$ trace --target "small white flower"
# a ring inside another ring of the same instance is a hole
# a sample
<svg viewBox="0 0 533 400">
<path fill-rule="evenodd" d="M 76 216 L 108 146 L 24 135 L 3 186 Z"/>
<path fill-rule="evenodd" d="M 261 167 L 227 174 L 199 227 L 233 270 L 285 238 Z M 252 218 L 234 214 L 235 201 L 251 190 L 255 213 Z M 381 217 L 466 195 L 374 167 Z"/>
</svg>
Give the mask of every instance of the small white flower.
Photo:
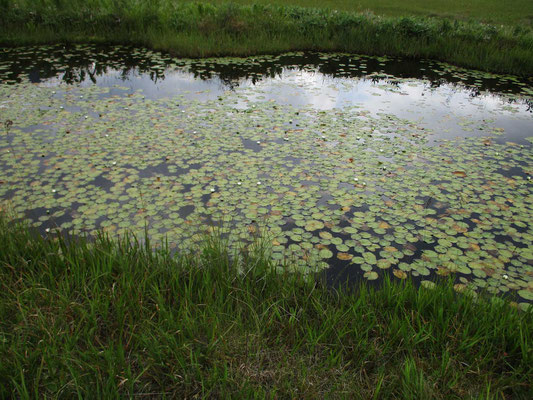
<svg viewBox="0 0 533 400">
<path fill-rule="evenodd" d="M 88 119 L 88 115 L 84 115 L 86 116 L 83 118 Z"/>
<path fill-rule="evenodd" d="M 113 164 L 111 165 L 115 165 L 118 163 L 115 161 L 111 163 Z"/>
<path fill-rule="evenodd" d="M 326 138 L 326 136 L 322 135 L 321 138 L 325 140 Z"/>
<path fill-rule="evenodd" d="M 241 182 L 237 182 L 237 185 L 241 186 L 239 185 L 243 184 Z"/>
<path fill-rule="evenodd" d="M 52 189 L 52 193 L 56 193 L 56 189 Z"/>
<path fill-rule="evenodd" d="M 362 186 L 366 186 L 366 182 L 361 183 L 364 185 Z"/>
<path fill-rule="evenodd" d="M 259 181 L 258 180 L 257 185 L 261 185 L 261 182 Z"/>
<path fill-rule="evenodd" d="M 288 137 L 284 137 L 284 140 L 287 141 L 290 139 Z"/>
<path fill-rule="evenodd" d="M 215 188 L 211 188 L 211 190 L 210 188 L 211 192 L 215 192 Z"/>
<path fill-rule="evenodd" d="M 352 179 L 357 182 L 359 180 L 356 176 L 355 178 Z"/>
<path fill-rule="evenodd" d="M 58 107 L 61 109 L 64 109 L 64 107 L 62 106 Z"/>
<path fill-rule="evenodd" d="M 56 91 L 52 91 L 52 94 L 56 94 Z"/>
<path fill-rule="evenodd" d="M 107 134 L 105 134 L 105 137 L 109 137 L 109 135 Z"/>
<path fill-rule="evenodd" d="M 80 95 L 79 98 L 82 99 L 83 97 L 83 95 Z"/>
<path fill-rule="evenodd" d="M 124 110 L 129 110 L 129 107 L 124 107 Z"/>
<path fill-rule="evenodd" d="M 262 143 L 258 140 L 257 143 L 258 144 Z"/>
<path fill-rule="evenodd" d="M 46 228 L 45 231 L 47 233 L 51 232 L 50 231 L 50 228 Z"/>
<path fill-rule="evenodd" d="M 506 274 L 505 273 L 502 277 L 504 278 L 502 279 L 506 279 L 506 280 L 510 277 Z"/>
</svg>

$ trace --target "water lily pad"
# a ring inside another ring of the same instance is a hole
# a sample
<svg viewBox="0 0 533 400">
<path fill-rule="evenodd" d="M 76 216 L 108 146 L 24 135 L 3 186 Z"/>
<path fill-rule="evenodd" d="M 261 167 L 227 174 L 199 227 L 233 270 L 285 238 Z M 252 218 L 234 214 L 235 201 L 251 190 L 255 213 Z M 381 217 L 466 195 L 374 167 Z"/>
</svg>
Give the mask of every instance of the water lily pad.
<svg viewBox="0 0 533 400">
<path fill-rule="evenodd" d="M 405 279 L 407 278 L 407 274 L 403 270 L 397 269 L 393 269 L 393 273 L 397 278 L 401 279 Z"/>
<path fill-rule="evenodd" d="M 351 260 L 353 257 L 353 255 L 348 253 L 339 252 L 338 254 L 337 252 L 337 258 L 340 260 L 346 261 L 347 260 Z"/>
<path fill-rule="evenodd" d="M 324 259 L 328 259 L 332 257 L 333 255 L 333 254 L 330 250 L 326 249 L 321 249 L 319 253 L 319 256 Z"/>
<path fill-rule="evenodd" d="M 533 300 L 533 291 L 530 287 L 530 289 L 523 289 L 518 291 L 518 294 L 524 299 L 529 300 Z"/>
<path fill-rule="evenodd" d="M 363 274 L 363 276 L 368 280 L 375 280 L 379 277 L 377 273 L 373 271 L 368 271 Z"/>
<path fill-rule="evenodd" d="M 320 233 L 319 231 L 319 236 L 323 239 L 329 240 L 332 239 L 333 236 L 329 232 L 325 231 L 321 231 Z"/>
<path fill-rule="evenodd" d="M 324 223 L 320 221 L 314 220 L 310 220 L 312 221 L 308 221 L 305 225 L 305 229 L 308 231 L 314 231 L 319 230 L 324 228 Z"/>
<path fill-rule="evenodd" d="M 381 269 L 387 269 L 391 267 L 391 261 L 386 259 L 381 259 L 377 261 L 377 266 Z"/>
<path fill-rule="evenodd" d="M 422 281 L 421 282 L 421 286 L 428 289 L 434 289 L 436 285 L 435 284 L 434 282 L 428 280 L 424 280 Z"/>
<path fill-rule="evenodd" d="M 365 252 L 364 254 L 363 252 L 363 257 L 366 263 L 370 264 L 372 265 L 377 263 L 377 260 L 374 254 L 369 252 Z"/>
</svg>

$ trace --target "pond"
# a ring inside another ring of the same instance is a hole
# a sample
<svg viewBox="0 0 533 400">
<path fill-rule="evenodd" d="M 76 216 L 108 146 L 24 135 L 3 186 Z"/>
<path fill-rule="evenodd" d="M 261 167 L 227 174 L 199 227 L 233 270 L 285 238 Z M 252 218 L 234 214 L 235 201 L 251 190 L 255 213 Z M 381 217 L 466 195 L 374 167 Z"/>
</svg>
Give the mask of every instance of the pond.
<svg viewBox="0 0 533 400">
<path fill-rule="evenodd" d="M 377 282 L 387 274 L 395 279 L 412 279 L 427 287 L 437 278 L 454 274 L 457 291 L 469 289 L 510 296 L 525 308 L 533 299 L 533 152 L 533 81 L 455 68 L 444 63 L 342 54 L 294 53 L 276 56 L 187 60 L 140 48 L 76 45 L 0 49 L 0 118 L 3 126 L 0 144 L 0 197 L 2 204 L 27 217 L 44 235 L 57 230 L 71 234 L 132 231 L 141 236 L 147 231 L 155 244 L 167 239 L 172 250 L 191 249 L 207 230 L 225 234 L 232 247 L 259 235 L 271 245 L 272 258 L 303 272 L 322 271 L 330 282 L 364 279 Z"/>
</svg>

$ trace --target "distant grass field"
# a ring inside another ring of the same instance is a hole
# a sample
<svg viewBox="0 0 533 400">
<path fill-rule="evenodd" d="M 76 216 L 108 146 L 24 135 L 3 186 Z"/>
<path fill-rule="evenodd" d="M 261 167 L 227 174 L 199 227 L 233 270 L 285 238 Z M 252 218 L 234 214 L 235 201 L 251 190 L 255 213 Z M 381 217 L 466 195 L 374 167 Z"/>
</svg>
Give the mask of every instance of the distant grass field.
<svg viewBox="0 0 533 400">
<path fill-rule="evenodd" d="M 428 12 L 422 12 L 422 2 L 408 2 L 405 8 L 387 8 L 389 3 L 377 2 L 371 10 L 394 16 L 383 16 L 372 13 L 358 13 L 342 9 L 359 10 L 359 2 L 319 2 L 336 9 L 296 7 L 292 1 L 287 5 L 265 4 L 239 4 L 222 1 L 193 3 L 168 0 L 143 1 L 139 0 L 0 0 L 0 45 L 15 45 L 64 42 L 107 42 L 143 46 L 169 51 L 178 56 L 202 57 L 209 56 L 241 56 L 278 53 L 299 50 L 357 53 L 434 59 L 481 70 L 531 76 L 533 72 L 533 30 L 528 20 L 532 9 L 530 0 L 513 0 L 509 11 L 495 0 L 467 2 L 473 11 L 462 13 L 458 1 L 427 1 Z M 430 17 L 443 13 L 448 3 L 450 12 L 455 18 Z M 305 5 L 319 5 L 317 1 L 300 1 Z M 497 24 L 485 24 L 485 20 L 494 20 Z M 476 16 L 473 20 L 463 19 L 468 15 Z M 367 0 L 360 9 L 366 9 Z"/>
<path fill-rule="evenodd" d="M 47 240 L 33 234 L 22 224 L 16 223 L 0 212 L 0 398 L 101 398 L 229 398 L 474 399 L 530 399 L 533 392 L 533 313 L 520 311 L 502 300 L 457 293 L 450 282 L 442 281 L 433 288 L 416 289 L 410 281 L 387 282 L 378 290 L 362 285 L 353 290 L 333 290 L 297 274 L 275 272 L 268 256 L 268 249 L 259 244 L 230 255 L 224 242 L 211 235 L 192 253 L 172 256 L 165 249 L 153 252 L 149 243 L 144 244 L 124 238 L 115 241 L 101 235 L 92 243 L 82 240 L 67 242 L 53 232 Z"/>
<path fill-rule="evenodd" d="M 226 3 L 231 2 L 239 4 L 267 4 L 285 6 L 294 6 L 324 8 L 354 12 L 360 12 L 371 11 L 376 14 L 391 16 L 416 16 L 445 17 L 463 20 L 471 19 L 496 24 L 522 25 L 523 24 L 531 26 L 533 22 L 533 1 L 529 0 L 402 0 L 277 0 L 199 0 L 208 3 Z"/>
</svg>

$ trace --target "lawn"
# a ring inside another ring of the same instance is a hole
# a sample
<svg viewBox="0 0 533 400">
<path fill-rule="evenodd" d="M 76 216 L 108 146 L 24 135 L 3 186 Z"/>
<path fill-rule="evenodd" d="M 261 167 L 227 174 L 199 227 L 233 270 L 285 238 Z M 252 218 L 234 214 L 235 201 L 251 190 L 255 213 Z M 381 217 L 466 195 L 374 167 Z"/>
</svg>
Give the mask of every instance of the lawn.
<svg viewBox="0 0 533 400">
<path fill-rule="evenodd" d="M 396 17 L 409 15 L 415 16 L 447 17 L 462 20 L 472 19 L 494 24 L 522 25 L 531 26 L 533 22 L 533 2 L 529 0 L 410 0 L 399 1 L 395 0 L 272 0 L 200 0 L 207 3 L 224 3 L 231 2 L 239 4 L 270 4 L 284 6 L 291 5 L 305 7 L 326 8 L 354 12 L 361 12 L 370 11 L 376 14 Z"/>
</svg>

